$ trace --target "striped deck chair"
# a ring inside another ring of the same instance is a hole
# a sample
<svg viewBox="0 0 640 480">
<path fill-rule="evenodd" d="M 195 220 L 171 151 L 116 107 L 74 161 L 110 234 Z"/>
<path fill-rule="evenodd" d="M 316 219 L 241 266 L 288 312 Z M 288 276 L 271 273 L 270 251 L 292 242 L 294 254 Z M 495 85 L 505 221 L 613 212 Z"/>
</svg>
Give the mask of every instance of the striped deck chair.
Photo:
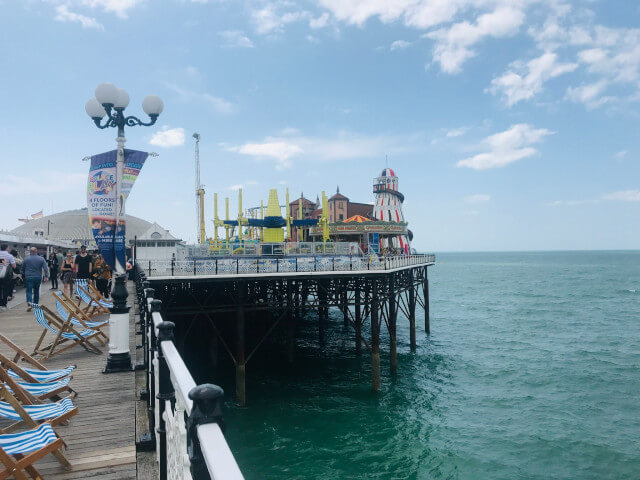
<svg viewBox="0 0 640 480">
<path fill-rule="evenodd" d="M 69 376 L 76 367 L 75 365 L 62 369 L 54 370 L 46 370 L 44 371 L 26 368 L 21 369 L 25 372 L 30 376 L 37 382 L 41 383 L 45 383 L 52 382 L 65 377 Z M 10 369 L 7 373 L 14 378 L 17 379 L 23 378 L 22 376 Z"/>
<path fill-rule="evenodd" d="M 22 404 L 3 384 L 0 389 L 0 418 L 16 421 L 8 427 L 3 427 L 5 432 L 9 433 L 17 429 L 25 426 L 29 428 L 35 427 L 40 423 L 46 421 L 53 426 L 63 423 L 78 413 L 77 409 L 70 398 L 66 398 L 54 403 L 38 404 Z"/>
<path fill-rule="evenodd" d="M 72 377 L 66 377 L 59 381 L 42 383 L 30 383 L 22 381 L 15 381 L 15 384 L 20 388 L 32 395 L 38 400 L 43 400 L 58 396 L 62 392 L 69 390 L 68 385 Z M 5 383 L 5 385 L 10 392 L 15 394 L 9 383 Z M 76 392 L 72 391 L 74 395 L 74 397 Z"/>
<path fill-rule="evenodd" d="M 86 279 L 77 279 L 75 282 L 75 293 L 79 298 L 78 307 L 83 301 L 87 306 L 82 310 L 86 313 L 92 316 L 103 313 L 109 313 L 108 309 L 112 307 L 112 303 L 101 299 L 94 298 L 89 292 L 89 285 Z"/>
<path fill-rule="evenodd" d="M 6 369 L 8 375 L 14 380 L 32 384 L 49 383 L 55 382 L 69 377 L 76 366 L 72 365 L 62 369 L 49 370 L 43 365 L 4 335 L 0 333 L 0 341 L 6 344 L 12 350 L 16 352 L 16 356 L 12 359 L 0 354 L 0 367 Z M 74 396 L 77 396 L 77 392 L 67 385 L 66 390 Z M 19 364 L 20 360 L 29 364 L 33 367 L 24 367 Z"/>
<path fill-rule="evenodd" d="M 36 321 L 43 327 L 43 331 L 34 349 L 33 355 L 40 354 L 47 360 L 51 355 L 58 354 L 71 348 L 77 345 L 81 346 L 91 353 L 101 354 L 101 351 L 90 342 L 95 338 L 98 342 L 102 343 L 100 339 L 95 337 L 99 335 L 98 331 L 90 329 L 77 330 L 71 325 L 69 319 L 61 325 L 50 310 L 43 306 L 36 304 L 31 304 Z M 55 335 L 55 339 L 48 345 L 44 347 L 40 347 L 48 331 Z M 64 344 L 67 344 L 60 349 L 56 349 Z"/>
<path fill-rule="evenodd" d="M 108 337 L 101 329 L 108 326 L 108 320 L 94 321 L 89 319 L 89 317 L 81 313 L 74 311 L 77 307 L 72 303 L 73 307 L 66 303 L 61 296 L 62 292 L 54 292 L 53 295 L 56 300 L 57 319 L 63 323 L 69 321 L 73 325 L 82 329 L 90 328 L 98 331 L 105 341 L 108 341 Z"/>
<path fill-rule="evenodd" d="M 43 477 L 33 465 L 37 461 L 51 453 L 55 455 L 65 468 L 71 469 L 71 466 L 60 450 L 65 446 L 63 440 L 58 437 L 49 423 L 44 423 L 32 430 L 11 434 L 0 434 L 0 466 L 5 467 L 0 472 L 0 479 L 5 479 L 12 475 L 18 480 L 28 480 L 27 474 L 33 479 L 42 479 Z"/>
</svg>

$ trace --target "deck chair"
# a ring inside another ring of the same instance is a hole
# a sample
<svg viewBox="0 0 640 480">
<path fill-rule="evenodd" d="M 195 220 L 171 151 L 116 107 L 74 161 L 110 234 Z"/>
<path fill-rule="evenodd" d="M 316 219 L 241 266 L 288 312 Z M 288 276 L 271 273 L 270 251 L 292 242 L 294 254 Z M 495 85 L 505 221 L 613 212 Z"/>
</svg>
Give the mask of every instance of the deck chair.
<svg viewBox="0 0 640 480">
<path fill-rule="evenodd" d="M 16 381 L 14 380 L 18 387 L 22 389 L 26 392 L 34 396 L 38 400 L 44 400 L 59 397 L 60 394 L 67 390 L 71 390 L 73 396 L 76 397 L 76 392 L 70 389 L 68 385 L 72 377 L 67 377 L 59 381 L 42 383 L 31 383 L 20 381 Z M 10 392 L 15 393 L 11 388 L 9 383 L 5 382 L 5 385 Z"/>
<path fill-rule="evenodd" d="M 9 433 L 25 426 L 29 428 L 35 427 L 40 423 L 45 421 L 49 423 L 53 426 L 58 425 L 66 421 L 78 413 L 77 409 L 70 398 L 66 398 L 54 403 L 38 404 L 22 404 L 3 384 L 0 388 L 0 418 L 16 421 L 9 426 L 4 428 L 5 433 Z"/>
<path fill-rule="evenodd" d="M 23 405 L 17 400 L 18 399 L 3 386 L 0 389 L 0 418 L 5 418 L 17 421 L 11 425 L 0 430 L 0 434 L 11 433 L 17 429 L 23 427 L 32 428 L 37 428 L 40 423 L 48 423 L 51 427 L 61 424 L 65 422 L 79 412 L 70 399 L 64 399 L 60 402 L 43 405 Z M 70 468 L 70 464 L 61 450 L 54 450 L 53 454 L 64 467 Z"/>
<path fill-rule="evenodd" d="M 34 349 L 33 354 L 38 354 L 43 356 L 45 360 L 55 354 L 61 353 L 77 345 L 81 346 L 91 353 L 101 354 L 99 348 L 92 344 L 90 340 L 95 339 L 102 344 L 100 339 L 96 338 L 100 332 L 90 329 L 76 330 L 69 320 L 62 324 L 58 321 L 53 313 L 46 307 L 36 304 L 31 304 L 36 321 L 43 327 L 43 331 Z M 55 339 L 48 345 L 44 347 L 40 347 L 48 331 L 55 335 Z"/>
<path fill-rule="evenodd" d="M 15 352 L 15 357 L 12 359 L 0 354 L 0 367 L 7 369 L 7 374 L 14 380 L 28 384 L 33 385 L 34 389 L 40 384 L 52 384 L 61 381 L 66 381 L 66 390 L 75 397 L 77 394 L 68 384 L 67 377 L 69 380 L 72 372 L 77 366 L 72 365 L 62 369 L 49 370 L 43 365 L 17 345 L 6 336 L 0 333 L 0 341 L 6 344 L 9 348 Z M 45 398 L 54 398 L 58 396 L 58 392 L 51 393 L 57 389 L 53 389 Z M 21 360 L 36 368 L 23 367 L 17 363 Z M 32 392 L 35 396 L 38 393 Z"/>
<path fill-rule="evenodd" d="M 53 295 L 56 301 L 56 306 L 57 314 L 54 314 L 61 323 L 69 321 L 76 327 L 83 329 L 93 329 L 98 331 L 105 341 L 108 341 L 108 337 L 101 329 L 108 326 L 108 320 L 100 320 L 96 321 L 92 320 L 80 310 L 76 311 L 78 307 L 74 304 L 69 305 L 62 297 L 62 292 L 54 292 Z"/>
<path fill-rule="evenodd" d="M 0 466 L 5 467 L 0 472 L 0 479 L 5 479 L 12 475 L 18 480 L 26 480 L 30 477 L 35 480 L 44 478 L 32 464 L 49 454 L 54 454 L 67 470 L 72 468 L 62 452 L 64 441 L 58 437 L 49 423 L 45 423 L 32 430 L 11 434 L 0 434 Z"/>
<path fill-rule="evenodd" d="M 77 279 L 75 282 L 75 293 L 79 298 L 78 307 L 83 301 L 87 306 L 82 310 L 92 316 L 101 313 L 109 313 L 109 309 L 114 305 L 112 303 L 105 300 L 94 298 L 89 292 L 89 285 L 86 279 Z"/>
<path fill-rule="evenodd" d="M 90 293 L 92 297 L 99 301 L 99 303 L 107 308 L 112 308 L 113 302 L 102 295 L 102 294 L 91 282 L 87 282 L 88 289 L 88 293 Z"/>
</svg>

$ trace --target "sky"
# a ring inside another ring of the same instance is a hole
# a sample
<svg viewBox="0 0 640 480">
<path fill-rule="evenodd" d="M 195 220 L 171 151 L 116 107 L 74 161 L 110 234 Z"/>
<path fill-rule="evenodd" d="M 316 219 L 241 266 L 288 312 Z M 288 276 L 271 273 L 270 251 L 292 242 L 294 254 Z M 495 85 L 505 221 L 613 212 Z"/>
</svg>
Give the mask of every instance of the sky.
<svg viewBox="0 0 640 480">
<path fill-rule="evenodd" d="M 258 205 L 276 187 L 283 204 L 286 189 L 314 200 L 323 190 L 330 196 L 337 188 L 354 202 L 373 202 L 372 181 L 387 164 L 396 171 L 405 201 L 403 209 L 418 251 L 637 249 L 640 241 L 640 146 L 637 141 L 640 111 L 640 3 L 626 0 L 251 0 L 245 2 L 230 0 L 0 0 L 0 103 L 1 174 L 0 179 L 0 230 L 19 226 L 18 218 L 43 210 L 45 214 L 86 206 L 87 156 L 115 148 L 115 129 L 98 130 L 83 108 L 100 82 L 111 82 L 128 92 L 132 100 L 125 113 L 146 119 L 140 104 L 147 94 L 158 94 L 166 105 L 155 126 L 127 128 L 127 147 L 160 154 L 148 160 L 129 198 L 126 212 L 160 224 L 184 240 L 196 240 L 193 132 L 200 133 L 201 178 L 206 190 L 207 233 L 212 236 L 213 192 L 219 193 L 221 216 L 224 196 L 231 197 L 232 216 L 236 214 L 238 188 L 243 187 L 244 206 Z"/>
</svg>

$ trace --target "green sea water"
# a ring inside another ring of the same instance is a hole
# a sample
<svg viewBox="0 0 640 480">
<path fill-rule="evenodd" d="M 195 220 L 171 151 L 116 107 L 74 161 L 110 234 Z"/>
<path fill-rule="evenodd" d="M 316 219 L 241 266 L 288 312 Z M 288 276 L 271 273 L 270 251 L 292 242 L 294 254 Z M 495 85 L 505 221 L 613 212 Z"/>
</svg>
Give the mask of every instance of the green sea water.
<svg viewBox="0 0 640 480">
<path fill-rule="evenodd" d="M 388 345 L 382 340 L 382 389 L 375 394 L 370 391 L 370 359 L 365 349 L 360 359 L 355 354 L 353 339 L 337 311 L 332 311 L 326 346 L 319 346 L 315 322 L 306 322 L 299 337 L 296 364 L 288 365 L 276 354 L 247 365 L 247 408 L 226 405 L 227 438 L 246 479 L 640 479 L 640 252 L 559 252 L 551 253 L 496 253 L 438 254 L 437 265 L 429 269 L 432 335 L 419 328 L 417 351 L 410 352 L 408 322 L 399 317 L 398 333 L 399 371 L 395 378 L 389 374 Z M 418 325 L 423 325 L 423 313 L 419 312 Z"/>
</svg>

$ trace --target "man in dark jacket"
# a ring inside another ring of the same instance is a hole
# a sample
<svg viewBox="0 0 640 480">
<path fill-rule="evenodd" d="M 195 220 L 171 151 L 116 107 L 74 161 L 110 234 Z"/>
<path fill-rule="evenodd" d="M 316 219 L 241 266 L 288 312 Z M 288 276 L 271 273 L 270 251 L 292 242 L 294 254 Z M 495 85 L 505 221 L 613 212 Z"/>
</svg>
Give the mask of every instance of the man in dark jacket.
<svg viewBox="0 0 640 480">
<path fill-rule="evenodd" d="M 26 293 L 26 298 L 28 306 L 27 311 L 31 311 L 31 307 L 32 299 L 35 304 L 39 304 L 39 290 L 42 281 L 46 282 L 50 274 L 47 263 L 43 257 L 39 256 L 35 247 L 31 247 L 29 256 L 25 258 L 22 264 L 22 272 L 25 283 Z"/>
</svg>

